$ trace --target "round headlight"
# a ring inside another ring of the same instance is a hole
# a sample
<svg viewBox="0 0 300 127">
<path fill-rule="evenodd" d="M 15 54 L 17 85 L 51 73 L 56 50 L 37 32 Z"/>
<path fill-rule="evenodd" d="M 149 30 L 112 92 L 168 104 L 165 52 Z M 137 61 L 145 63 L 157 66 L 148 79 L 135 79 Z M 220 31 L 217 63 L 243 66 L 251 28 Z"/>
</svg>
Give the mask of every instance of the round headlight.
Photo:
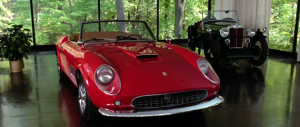
<svg viewBox="0 0 300 127">
<path fill-rule="evenodd" d="M 211 82 L 215 84 L 219 84 L 220 82 L 220 81 L 217 75 L 214 71 L 212 67 L 211 66 L 208 61 L 202 58 L 200 58 L 199 60 L 198 58 L 197 65 L 198 67 L 201 72 L 202 74 L 203 72 L 204 77 L 211 81 Z"/>
<path fill-rule="evenodd" d="M 199 60 L 198 59 L 197 64 L 200 70 L 203 74 L 207 74 L 209 70 L 209 66 L 207 62 L 204 60 Z"/>
<path fill-rule="evenodd" d="M 266 32 L 267 31 L 267 27 L 264 27 L 263 30 L 263 32 Z"/>
<path fill-rule="evenodd" d="M 229 30 L 225 27 L 220 30 L 220 35 L 223 37 L 227 37 L 229 34 Z"/>
<path fill-rule="evenodd" d="M 208 27 L 206 31 L 209 33 L 211 33 L 213 31 L 209 28 Z"/>
<path fill-rule="evenodd" d="M 98 69 L 96 73 L 96 77 L 100 82 L 105 84 L 108 83 L 113 79 L 114 75 L 113 71 L 110 67 L 106 66 L 102 66 L 99 68 Z"/>
<path fill-rule="evenodd" d="M 247 31 L 248 36 L 253 37 L 256 33 L 256 29 L 252 27 L 250 27 Z"/>
</svg>

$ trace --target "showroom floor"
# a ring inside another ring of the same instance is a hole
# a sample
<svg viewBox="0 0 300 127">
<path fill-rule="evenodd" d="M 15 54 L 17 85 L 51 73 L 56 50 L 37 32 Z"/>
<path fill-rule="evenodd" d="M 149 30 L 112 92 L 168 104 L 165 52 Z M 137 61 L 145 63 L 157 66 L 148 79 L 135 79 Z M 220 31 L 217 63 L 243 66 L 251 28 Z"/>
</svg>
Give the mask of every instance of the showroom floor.
<svg viewBox="0 0 300 127">
<path fill-rule="evenodd" d="M 52 50 L 47 52 L 40 52 L 32 54 L 28 60 L 25 60 L 25 67 L 22 73 L 12 74 L 10 73 L 8 61 L 0 62 L 0 126 L 3 127 L 86 127 L 94 126 L 109 127 L 149 127 L 168 126 L 191 127 L 195 126 L 204 127 L 294 127 L 300 127 L 300 63 L 297 63 L 293 60 L 270 56 L 263 66 L 257 68 L 239 69 L 236 66 L 225 69 L 216 69 L 221 81 L 221 88 L 219 94 L 225 98 L 225 102 L 217 106 L 203 110 L 171 116 L 146 118 L 103 118 L 100 122 L 86 123 L 82 123 L 77 103 L 77 91 L 75 86 L 66 78 L 62 79 L 58 77 L 56 65 L 56 56 Z"/>
</svg>

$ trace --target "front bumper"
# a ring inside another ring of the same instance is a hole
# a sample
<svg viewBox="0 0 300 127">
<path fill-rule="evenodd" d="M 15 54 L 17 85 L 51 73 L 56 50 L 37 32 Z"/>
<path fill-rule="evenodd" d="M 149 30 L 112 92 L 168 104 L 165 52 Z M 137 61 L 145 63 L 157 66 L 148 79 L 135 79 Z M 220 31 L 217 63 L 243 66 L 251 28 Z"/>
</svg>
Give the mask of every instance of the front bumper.
<svg viewBox="0 0 300 127">
<path fill-rule="evenodd" d="M 160 116 L 170 115 L 187 112 L 204 109 L 207 108 L 218 105 L 224 101 L 223 97 L 219 96 L 213 99 L 199 103 L 195 105 L 184 107 L 168 109 L 164 109 L 147 111 L 134 111 L 134 113 L 132 109 L 132 111 L 125 110 L 127 111 L 113 110 L 108 109 L 104 108 L 101 108 L 98 110 L 101 114 L 105 116 L 116 117 L 141 117 Z"/>
</svg>

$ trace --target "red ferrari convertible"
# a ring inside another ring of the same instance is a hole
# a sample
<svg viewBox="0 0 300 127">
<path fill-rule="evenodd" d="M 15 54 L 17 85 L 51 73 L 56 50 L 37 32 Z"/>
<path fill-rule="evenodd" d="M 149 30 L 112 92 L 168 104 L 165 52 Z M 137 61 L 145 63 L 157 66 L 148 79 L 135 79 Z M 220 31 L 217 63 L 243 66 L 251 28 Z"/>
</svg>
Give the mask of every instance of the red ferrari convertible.
<svg viewBox="0 0 300 127">
<path fill-rule="evenodd" d="M 99 21 L 82 23 L 80 33 L 61 36 L 56 44 L 57 62 L 59 76 L 67 76 L 78 88 L 78 102 L 83 120 L 88 121 L 93 120 L 98 117 L 99 113 L 105 116 L 120 117 L 141 117 L 169 115 L 203 109 L 223 103 L 223 99 L 218 93 L 220 86 L 220 80 L 209 63 L 202 57 L 193 52 L 179 46 L 173 45 L 168 38 L 167 43 L 157 42 L 153 34 L 146 23 L 142 21 L 132 21 L 119 20 L 115 21 Z"/>
</svg>

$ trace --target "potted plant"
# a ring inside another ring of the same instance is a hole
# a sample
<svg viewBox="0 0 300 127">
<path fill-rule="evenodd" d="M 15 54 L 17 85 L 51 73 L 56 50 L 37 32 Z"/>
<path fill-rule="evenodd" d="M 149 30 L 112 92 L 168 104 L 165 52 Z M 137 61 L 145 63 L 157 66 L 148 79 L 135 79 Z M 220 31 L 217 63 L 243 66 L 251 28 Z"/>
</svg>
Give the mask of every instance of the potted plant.
<svg viewBox="0 0 300 127">
<path fill-rule="evenodd" d="M 32 44 L 29 43 L 33 41 L 28 38 L 30 37 L 29 34 L 30 30 L 28 29 L 23 28 L 23 25 L 15 25 L 15 24 L 11 26 L 13 27 L 7 29 L 7 34 L 2 35 L 2 37 L 0 37 L 0 56 L 1 60 L 5 59 L 9 60 L 11 72 L 14 73 L 18 72 L 22 72 L 23 66 L 24 68 L 23 62 L 23 58 L 28 58 L 29 53 L 31 45 Z"/>
</svg>

